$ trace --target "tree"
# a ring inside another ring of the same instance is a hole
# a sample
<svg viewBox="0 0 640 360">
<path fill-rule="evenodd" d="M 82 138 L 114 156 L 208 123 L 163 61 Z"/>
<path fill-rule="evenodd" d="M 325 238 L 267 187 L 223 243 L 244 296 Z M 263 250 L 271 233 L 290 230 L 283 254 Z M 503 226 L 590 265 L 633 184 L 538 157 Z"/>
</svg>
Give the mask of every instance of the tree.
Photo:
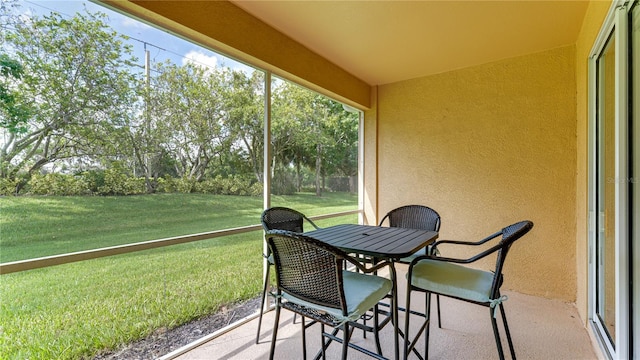
<svg viewBox="0 0 640 360">
<path fill-rule="evenodd" d="M 336 103 L 324 96 L 290 83 L 285 82 L 276 89 L 274 97 L 274 124 L 273 129 L 274 155 L 281 166 L 294 166 L 296 175 L 296 188 L 300 192 L 302 184 L 302 168 L 306 167 L 314 171 L 316 195 L 320 196 L 323 188 L 323 166 L 326 162 L 325 158 L 327 149 L 331 147 L 338 140 L 331 137 L 335 134 L 328 130 L 332 124 L 336 123 L 341 114 L 331 109 Z"/>
<path fill-rule="evenodd" d="M 3 33 L 3 41 L 10 56 L 23 66 L 22 76 L 15 80 L 14 92 L 26 103 L 22 105 L 31 110 L 24 122 L 24 133 L 2 128 L 5 137 L 0 152 L 0 178 L 15 178 L 20 170 L 29 175 L 56 161 L 85 157 L 93 159 L 97 156 L 118 156 L 119 142 L 134 112 L 137 79 L 131 69 L 136 59 L 131 56 L 131 48 L 123 43 L 125 37 L 111 30 L 104 22 L 105 14 L 76 14 L 72 19 L 65 19 L 59 14 L 53 13 L 42 18 L 34 17 L 16 23 L 15 28 Z"/>
<path fill-rule="evenodd" d="M 14 133 L 26 132 L 26 124 L 29 114 L 29 110 L 24 104 L 19 93 L 12 89 L 13 85 L 22 78 L 24 71 L 21 63 L 11 58 L 6 54 L 0 54 L 0 127 L 7 129 L 9 132 Z"/>
<path fill-rule="evenodd" d="M 338 103 L 331 101 L 328 104 L 329 112 L 335 115 L 330 117 L 324 128 L 327 132 L 327 137 L 331 141 L 325 148 L 325 155 L 323 158 L 323 176 L 327 174 L 331 174 L 335 176 L 344 176 L 349 178 L 349 183 L 350 191 L 355 191 L 356 184 L 352 181 L 358 172 L 358 127 L 359 123 L 357 114 L 348 112 Z"/>
<path fill-rule="evenodd" d="M 223 97 L 225 104 L 226 120 L 233 135 L 239 142 L 236 146 L 239 157 L 245 161 L 250 166 L 250 170 L 258 182 L 262 182 L 263 177 L 264 131 L 263 127 L 264 109 L 264 78 L 261 72 L 255 71 L 249 76 L 243 72 L 227 70 L 222 73 L 225 78 L 223 89 Z"/>
<path fill-rule="evenodd" d="M 190 63 L 180 66 L 170 63 L 163 63 L 158 65 L 159 76 L 153 81 L 149 110 L 157 131 L 162 132 L 166 137 L 163 147 L 176 160 L 175 165 L 178 176 L 194 182 L 202 180 L 213 160 L 230 152 L 234 140 L 226 121 L 223 109 L 224 104 L 220 69 L 211 69 Z"/>
<path fill-rule="evenodd" d="M 297 110 L 297 102 L 296 98 L 303 96 L 298 87 L 288 82 L 279 82 L 272 93 L 272 124 L 271 128 L 272 132 L 271 136 L 272 146 L 272 171 L 273 185 L 276 189 L 276 193 L 285 193 L 288 187 L 287 175 L 291 167 L 295 168 L 294 191 L 301 191 L 301 172 L 304 147 L 307 146 L 305 137 L 307 131 L 303 125 L 298 119 Z"/>
</svg>

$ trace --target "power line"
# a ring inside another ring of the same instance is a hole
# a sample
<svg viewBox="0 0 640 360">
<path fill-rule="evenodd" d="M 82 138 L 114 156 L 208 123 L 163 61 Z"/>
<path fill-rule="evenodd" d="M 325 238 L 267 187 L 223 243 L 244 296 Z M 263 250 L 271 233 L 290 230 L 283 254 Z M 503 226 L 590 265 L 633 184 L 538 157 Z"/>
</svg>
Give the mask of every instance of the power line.
<svg viewBox="0 0 640 360">
<path fill-rule="evenodd" d="M 128 40 L 136 41 L 142 44 L 145 50 L 149 46 L 153 47 L 159 50 L 175 56 L 184 60 L 187 60 L 198 65 L 212 69 L 216 67 L 178 53 L 174 51 L 161 47 L 151 42 L 117 31 L 120 34 L 127 37 Z M 68 18 L 72 18 L 74 16 L 60 11 L 36 2 L 26 0 L 24 2 L 43 9 L 53 12 L 57 13 Z M 154 57 L 154 62 L 157 62 L 156 59 L 160 53 L 156 53 Z M 212 52 L 216 55 L 223 57 L 223 55 Z M 176 36 L 168 34 L 166 36 L 174 37 Z M 153 72 L 159 72 L 154 69 Z M 118 16 L 124 16 L 123 14 Z M 136 21 L 138 20 L 132 19 Z"/>
</svg>

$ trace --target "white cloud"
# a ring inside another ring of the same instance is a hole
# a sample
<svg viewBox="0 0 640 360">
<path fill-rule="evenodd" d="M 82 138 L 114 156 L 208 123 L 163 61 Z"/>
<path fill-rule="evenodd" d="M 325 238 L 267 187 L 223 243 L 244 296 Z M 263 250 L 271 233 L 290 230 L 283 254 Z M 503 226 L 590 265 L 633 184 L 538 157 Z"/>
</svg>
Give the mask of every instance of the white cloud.
<svg viewBox="0 0 640 360">
<path fill-rule="evenodd" d="M 135 19 L 129 17 L 123 16 L 121 21 L 121 25 L 125 28 L 144 29 L 152 29 L 152 27 L 142 22 Z"/>
<path fill-rule="evenodd" d="M 213 68 L 217 67 L 226 68 L 230 68 L 231 70 L 244 72 L 245 74 L 250 75 L 255 69 L 244 64 L 214 53 L 206 53 L 201 50 L 192 50 L 183 56 L 182 63 L 183 65 L 189 63 L 205 67 Z"/>
<path fill-rule="evenodd" d="M 222 66 L 230 68 L 235 71 L 240 71 L 250 76 L 252 72 L 256 70 L 255 69 L 242 63 L 238 62 L 228 59 L 221 64 L 221 66 Z"/>
<path fill-rule="evenodd" d="M 214 68 L 218 65 L 218 58 L 214 55 L 209 55 L 197 50 L 193 50 L 184 55 L 182 62 L 184 64 L 191 63 L 196 65 L 209 67 Z"/>
</svg>

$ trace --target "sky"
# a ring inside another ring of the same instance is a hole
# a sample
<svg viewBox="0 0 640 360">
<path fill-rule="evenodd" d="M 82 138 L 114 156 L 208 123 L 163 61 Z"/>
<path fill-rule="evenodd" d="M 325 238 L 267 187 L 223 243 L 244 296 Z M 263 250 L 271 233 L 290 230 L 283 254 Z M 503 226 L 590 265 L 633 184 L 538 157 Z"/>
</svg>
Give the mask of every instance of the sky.
<svg viewBox="0 0 640 360">
<path fill-rule="evenodd" d="M 222 66 L 244 71 L 248 73 L 254 70 L 250 67 L 245 65 L 164 31 L 95 3 L 89 1 L 73 0 L 62 1 L 54 0 L 24 0 L 19 1 L 22 11 L 43 15 L 55 11 L 66 17 L 71 17 L 77 12 L 84 12 L 84 6 L 90 12 L 101 12 L 108 15 L 108 23 L 114 30 L 131 38 L 129 42 L 133 47 L 133 55 L 139 59 L 140 65 L 144 67 L 145 49 L 149 50 L 151 62 L 161 62 L 168 58 L 176 64 L 182 65 L 189 61 L 212 67 L 217 66 Z"/>
</svg>

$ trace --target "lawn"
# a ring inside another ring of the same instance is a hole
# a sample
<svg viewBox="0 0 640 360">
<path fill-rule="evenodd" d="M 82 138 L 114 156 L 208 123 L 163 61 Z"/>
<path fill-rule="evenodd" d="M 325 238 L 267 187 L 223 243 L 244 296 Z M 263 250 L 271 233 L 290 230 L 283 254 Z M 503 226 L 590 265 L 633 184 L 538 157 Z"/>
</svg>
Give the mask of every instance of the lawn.
<svg viewBox="0 0 640 360">
<path fill-rule="evenodd" d="M 0 359 L 69 359 L 90 358 L 101 350 L 116 348 L 163 328 L 171 328 L 188 321 L 216 311 L 223 306 L 257 296 L 260 292 L 262 272 L 262 232 L 247 233 L 151 250 L 34 270 L 0 276 Z M 188 194 L 164 194 L 159 195 L 124 197 L 0 197 L 0 257 L 3 262 L 225 228 L 258 224 L 262 203 L 261 198 Z M 315 215 L 357 209 L 357 196 L 345 194 L 327 194 L 321 198 L 308 194 L 272 198 L 273 205 L 294 207 L 310 215 Z M 321 221 L 324 226 L 332 223 L 357 221 L 356 215 Z"/>
</svg>

